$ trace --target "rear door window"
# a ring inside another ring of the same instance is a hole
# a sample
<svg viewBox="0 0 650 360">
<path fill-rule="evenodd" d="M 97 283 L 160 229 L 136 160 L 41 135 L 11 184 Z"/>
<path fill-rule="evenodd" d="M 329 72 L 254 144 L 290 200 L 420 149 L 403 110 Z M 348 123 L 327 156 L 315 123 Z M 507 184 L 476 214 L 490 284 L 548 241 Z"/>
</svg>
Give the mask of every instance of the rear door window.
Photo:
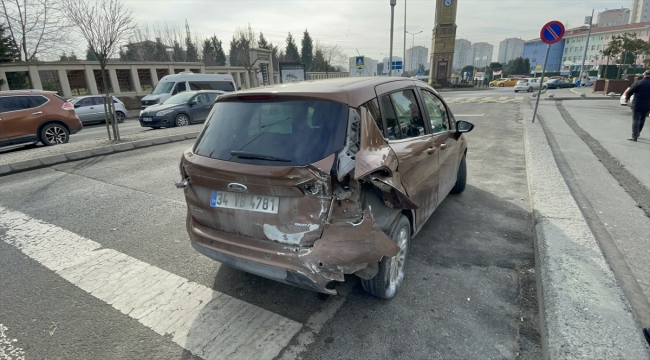
<svg viewBox="0 0 650 360">
<path fill-rule="evenodd" d="M 31 108 L 32 106 L 30 99 L 30 97 L 25 95 L 26 96 L 14 96 L 0 97 L 0 113 L 23 110 Z"/>
<path fill-rule="evenodd" d="M 207 93 L 207 94 L 209 101 L 210 102 L 214 103 L 219 96 L 221 94 L 215 93 Z"/>
<path fill-rule="evenodd" d="M 49 101 L 50 100 L 43 96 L 38 95 L 40 96 L 30 96 L 31 100 L 31 107 L 38 107 L 42 105 L 43 105 Z"/>
<path fill-rule="evenodd" d="M 231 91 L 235 90 L 233 83 L 228 81 L 190 81 L 189 84 L 191 90 L 212 90 Z"/>
<path fill-rule="evenodd" d="M 382 108 L 384 112 L 389 139 L 405 139 L 425 135 L 424 121 L 415 96 L 414 90 L 410 89 L 396 92 L 381 97 Z"/>
<path fill-rule="evenodd" d="M 382 136 L 386 137 L 384 129 L 383 118 L 382 118 L 377 99 L 376 98 L 364 104 L 363 106 L 367 108 L 375 123 L 382 134 Z"/>
<path fill-rule="evenodd" d="M 75 104 L 80 106 L 79 107 L 93 106 L 95 103 L 92 97 L 87 97 L 89 98 L 84 98 L 80 100 Z"/>
<path fill-rule="evenodd" d="M 217 103 L 196 144 L 194 152 L 199 155 L 232 162 L 279 166 L 303 166 L 311 164 L 339 151 L 343 148 L 347 127 L 348 109 L 346 105 L 327 101 L 313 100 L 296 100 L 287 98 L 283 99 L 246 101 L 229 101 Z"/>
</svg>

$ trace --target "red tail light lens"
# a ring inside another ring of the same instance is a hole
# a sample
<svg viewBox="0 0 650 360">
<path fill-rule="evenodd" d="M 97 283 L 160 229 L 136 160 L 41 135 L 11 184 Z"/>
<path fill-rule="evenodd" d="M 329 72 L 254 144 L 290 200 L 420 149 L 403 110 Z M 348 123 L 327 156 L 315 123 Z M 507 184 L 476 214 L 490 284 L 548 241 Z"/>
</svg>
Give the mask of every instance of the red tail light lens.
<svg viewBox="0 0 650 360">
<path fill-rule="evenodd" d="M 73 104 L 69 102 L 65 102 L 62 107 L 62 109 L 67 110 L 74 110 L 74 106 Z"/>
</svg>

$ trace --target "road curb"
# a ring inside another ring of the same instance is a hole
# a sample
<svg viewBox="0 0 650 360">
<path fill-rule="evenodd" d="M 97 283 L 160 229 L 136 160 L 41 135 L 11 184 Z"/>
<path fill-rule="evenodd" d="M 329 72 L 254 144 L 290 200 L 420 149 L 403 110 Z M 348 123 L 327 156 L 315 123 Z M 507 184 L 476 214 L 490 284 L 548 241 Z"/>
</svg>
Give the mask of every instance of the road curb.
<svg viewBox="0 0 650 360">
<path fill-rule="evenodd" d="M 6 164 L 0 165 L 0 177 L 21 172 L 37 169 L 59 164 L 85 159 L 138 149 L 196 138 L 200 132 L 196 131 L 191 133 L 171 135 L 157 138 L 147 139 L 120 143 L 99 147 L 74 151 L 69 153 L 45 156 L 40 158 L 27 160 Z"/>
<path fill-rule="evenodd" d="M 596 240 L 559 169 L 541 122 L 531 123 L 533 112 L 527 109 L 524 113 L 524 140 L 528 186 L 531 203 L 534 230 L 536 267 L 543 355 L 544 359 L 590 359 L 601 358 L 648 359 L 650 354 L 627 301 Z"/>
<path fill-rule="evenodd" d="M 556 97 L 550 98 L 546 97 L 541 100 L 553 101 L 557 101 L 578 100 L 618 100 L 615 98 L 605 97 L 601 98 L 593 97 L 580 98 L 572 97 Z"/>
</svg>

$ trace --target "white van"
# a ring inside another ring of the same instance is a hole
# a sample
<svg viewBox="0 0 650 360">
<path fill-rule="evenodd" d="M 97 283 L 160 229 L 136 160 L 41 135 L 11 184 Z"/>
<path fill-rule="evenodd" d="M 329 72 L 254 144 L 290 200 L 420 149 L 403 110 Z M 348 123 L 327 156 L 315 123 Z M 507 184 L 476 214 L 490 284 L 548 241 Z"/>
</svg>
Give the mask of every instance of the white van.
<svg viewBox="0 0 650 360">
<path fill-rule="evenodd" d="M 174 95 L 181 92 L 191 90 L 218 90 L 231 92 L 236 90 L 236 85 L 231 75 L 211 74 L 197 74 L 189 72 L 182 72 L 178 74 L 164 76 L 158 83 L 152 93 L 142 98 L 141 103 L 141 108 L 144 109 L 149 106 L 162 103 Z"/>
</svg>

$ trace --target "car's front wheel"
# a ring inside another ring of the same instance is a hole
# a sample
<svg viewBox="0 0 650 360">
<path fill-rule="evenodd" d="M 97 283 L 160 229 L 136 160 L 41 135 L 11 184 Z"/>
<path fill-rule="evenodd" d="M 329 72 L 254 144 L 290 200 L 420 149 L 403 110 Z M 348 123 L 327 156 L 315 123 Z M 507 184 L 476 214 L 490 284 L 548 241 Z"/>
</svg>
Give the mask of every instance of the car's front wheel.
<svg viewBox="0 0 650 360">
<path fill-rule="evenodd" d="M 66 144 L 69 140 L 69 133 L 67 129 L 63 125 L 56 123 L 52 123 L 47 125 L 42 128 L 39 135 L 42 143 L 46 146 L 50 146 L 60 144 Z"/>
<path fill-rule="evenodd" d="M 411 231 L 411 226 L 409 221 L 406 216 L 401 215 L 388 236 L 399 246 L 400 250 L 396 256 L 389 258 L 385 257 L 379 262 L 377 275 L 369 280 L 361 280 L 362 285 L 364 290 L 374 296 L 384 299 L 392 299 L 396 295 L 400 288 L 404 278 L 405 272 L 405 264 L 408 257 Z"/>
<path fill-rule="evenodd" d="M 175 122 L 175 126 L 178 127 L 188 126 L 190 124 L 190 120 L 188 116 L 184 114 L 180 114 L 176 117 Z"/>
<path fill-rule="evenodd" d="M 116 114 L 117 122 L 119 123 L 123 123 L 126 117 L 126 115 L 120 111 L 117 111 Z"/>
<path fill-rule="evenodd" d="M 466 157 L 467 156 L 463 155 L 459 167 L 457 174 L 457 180 L 455 184 L 450 193 L 455 194 L 460 194 L 465 190 L 466 186 L 467 171 L 466 164 Z"/>
<path fill-rule="evenodd" d="M 497 85 L 500 87 L 504 87 L 506 85 L 502 84 Z"/>
</svg>

